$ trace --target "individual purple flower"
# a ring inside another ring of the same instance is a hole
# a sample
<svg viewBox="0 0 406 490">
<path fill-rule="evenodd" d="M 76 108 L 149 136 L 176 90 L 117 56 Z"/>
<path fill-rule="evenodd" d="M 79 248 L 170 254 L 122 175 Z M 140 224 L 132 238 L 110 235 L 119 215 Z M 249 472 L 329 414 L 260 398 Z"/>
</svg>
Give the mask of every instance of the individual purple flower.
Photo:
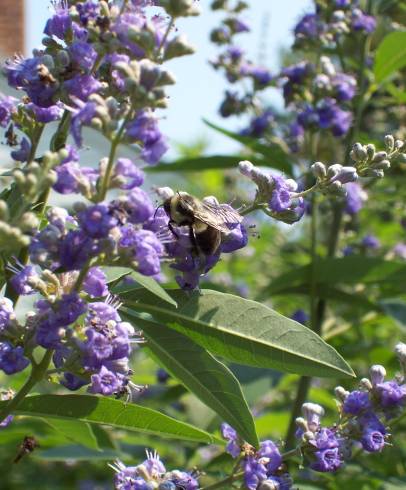
<svg viewBox="0 0 406 490">
<path fill-rule="evenodd" d="M 318 124 L 321 129 L 331 129 L 332 134 L 337 137 L 341 137 L 347 133 L 352 123 L 352 114 L 350 111 L 346 111 L 340 108 L 335 100 L 330 98 L 325 98 L 317 106 Z"/>
<path fill-rule="evenodd" d="M 138 230 L 131 225 L 127 225 L 121 229 L 122 236 L 119 242 L 119 246 L 132 249 L 134 254 L 134 259 L 137 261 L 138 269 L 142 274 L 150 276 L 157 275 L 160 271 L 160 257 L 163 255 L 164 249 L 162 244 L 157 237 L 156 234 L 149 230 Z"/>
<path fill-rule="evenodd" d="M 119 187 L 124 190 L 128 190 L 142 185 L 144 181 L 144 172 L 135 165 L 130 159 L 126 158 L 119 158 L 114 168 L 113 179 L 121 179 L 122 183 L 120 183 Z"/>
<path fill-rule="evenodd" d="M 91 94 L 95 93 L 100 90 L 102 86 L 101 82 L 91 75 L 87 74 L 79 74 L 64 82 L 63 87 L 68 92 L 68 96 L 77 98 L 82 101 L 86 101 Z"/>
<path fill-rule="evenodd" d="M 133 32 L 140 32 L 146 23 L 145 17 L 139 13 L 126 12 L 119 16 L 118 16 L 111 30 L 115 32 L 122 45 L 131 51 L 132 55 L 137 58 L 142 58 L 145 54 L 145 49 L 138 43 L 134 39 Z"/>
<path fill-rule="evenodd" d="M 220 251 L 223 253 L 230 253 L 242 248 L 246 246 L 248 242 L 248 236 L 246 228 L 242 224 L 238 224 L 235 228 L 230 231 L 224 238 L 220 246 Z"/>
<path fill-rule="evenodd" d="M 14 316 L 14 310 L 12 301 L 8 298 L 4 297 L 0 299 L 0 333 L 2 333 L 7 329 L 10 324 L 11 321 Z"/>
<path fill-rule="evenodd" d="M 112 355 L 113 351 L 113 346 L 111 340 L 108 335 L 96 332 L 94 329 L 90 328 L 86 332 L 87 339 L 83 346 L 83 350 L 85 354 L 84 362 L 86 367 L 96 367 L 100 366 L 100 362 L 108 359 Z"/>
<path fill-rule="evenodd" d="M 385 444 L 385 434 L 379 430 L 372 427 L 366 427 L 362 433 L 361 442 L 363 449 L 368 452 L 378 452 L 382 450 Z"/>
<path fill-rule="evenodd" d="M 88 381 L 81 378 L 72 373 L 68 372 L 64 372 L 63 378 L 61 379 L 60 383 L 65 387 L 71 391 L 75 391 L 88 384 Z"/>
<path fill-rule="evenodd" d="M 79 192 L 79 183 L 82 177 L 81 167 L 78 162 L 74 161 L 70 161 L 57 166 L 54 169 L 58 178 L 52 188 L 59 193 L 64 194 L 70 194 Z"/>
<path fill-rule="evenodd" d="M 307 38 L 314 39 L 318 38 L 321 33 L 321 27 L 322 25 L 319 18 L 317 14 L 306 14 L 298 23 L 295 27 L 294 32 L 295 36 L 300 39 L 301 38 Z"/>
<path fill-rule="evenodd" d="M 92 120 L 96 115 L 97 104 L 95 102 L 91 101 L 84 103 L 77 99 L 76 100 L 77 108 L 73 110 L 73 115 L 71 123 L 71 132 L 75 142 L 78 147 L 81 147 L 83 142 L 82 135 L 82 126 L 91 124 Z"/>
<path fill-rule="evenodd" d="M 267 479 L 267 471 L 265 465 L 261 463 L 253 456 L 246 456 L 242 462 L 242 465 L 244 473 L 244 480 L 246 487 L 250 490 L 256 490 L 261 482 Z"/>
<path fill-rule="evenodd" d="M 20 162 L 25 162 L 29 159 L 31 151 L 31 144 L 27 138 L 23 137 L 20 143 L 20 147 L 17 149 L 12 151 L 10 154 L 13 159 Z"/>
<path fill-rule="evenodd" d="M 85 27 L 89 21 L 96 20 L 100 15 L 100 4 L 92 0 L 86 0 L 86 1 L 75 4 L 79 14 L 80 21 Z"/>
<path fill-rule="evenodd" d="M 221 433 L 223 438 L 228 441 L 227 443 L 226 450 L 233 458 L 237 458 L 241 453 L 241 449 L 238 435 L 236 431 L 230 425 L 226 423 L 221 423 Z"/>
<path fill-rule="evenodd" d="M 109 207 L 105 204 L 101 203 L 95 205 L 89 206 L 78 214 L 78 221 L 84 233 L 91 238 L 103 238 L 107 237 L 111 229 L 117 225 L 117 220 L 110 213 Z"/>
<path fill-rule="evenodd" d="M 309 318 L 309 316 L 304 310 L 300 309 L 298 309 L 292 314 L 291 319 L 300 323 L 304 325 L 308 322 Z"/>
<path fill-rule="evenodd" d="M 261 442 L 259 451 L 258 452 L 258 456 L 261 461 L 263 457 L 264 459 L 263 465 L 265 464 L 267 471 L 271 473 L 275 472 L 282 464 L 282 457 L 279 450 L 277 445 L 271 440 L 267 440 L 262 442 Z"/>
<path fill-rule="evenodd" d="M 343 405 L 343 409 L 344 413 L 352 415 L 357 415 L 370 409 L 371 407 L 371 402 L 369 398 L 369 393 L 364 391 L 355 390 L 350 393 L 346 398 Z"/>
<path fill-rule="evenodd" d="M 362 31 L 367 34 L 371 33 L 375 30 L 376 26 L 376 20 L 373 16 L 365 14 L 359 9 L 354 9 L 352 12 L 352 19 L 351 17 L 352 28 L 356 31 Z"/>
<path fill-rule="evenodd" d="M 46 107 L 37 106 L 37 105 L 33 103 L 29 103 L 26 107 L 34 114 L 34 117 L 37 122 L 47 123 L 58 120 L 62 117 L 63 112 L 63 108 L 62 104 L 57 104 Z"/>
<path fill-rule="evenodd" d="M 350 182 L 345 185 L 346 195 L 346 204 L 345 209 L 346 213 L 350 215 L 354 215 L 358 213 L 362 208 L 364 203 L 368 198 L 368 196 L 361 186 L 361 185 L 356 182 Z"/>
<path fill-rule="evenodd" d="M 363 238 L 361 242 L 362 244 L 365 248 L 370 249 L 376 250 L 376 249 L 380 248 L 381 244 L 379 240 L 376 236 L 369 234 Z"/>
<path fill-rule="evenodd" d="M 0 369 L 9 375 L 19 372 L 25 369 L 31 362 L 24 356 L 24 350 L 22 346 L 13 347 L 11 343 L 7 342 L 0 342 Z"/>
<path fill-rule="evenodd" d="M 282 212 L 290 208 L 292 204 L 292 197 L 291 199 L 292 190 L 283 177 L 277 176 L 276 175 L 272 177 L 274 186 L 271 199 L 269 203 L 269 207 L 275 212 Z"/>
<path fill-rule="evenodd" d="M 24 266 L 21 270 L 15 269 L 16 273 L 11 278 L 10 282 L 15 291 L 20 295 L 29 295 L 35 293 L 35 291 L 31 285 L 39 279 L 39 275 L 34 266 Z"/>
<path fill-rule="evenodd" d="M 81 41 L 77 41 L 69 46 L 69 53 L 72 61 L 74 65 L 87 72 L 91 71 L 97 58 L 97 53 L 91 44 Z M 97 89 L 93 91 L 97 91 Z"/>
<path fill-rule="evenodd" d="M 16 108 L 19 100 L 11 96 L 7 96 L 0 93 L 0 126 L 4 128 L 10 123 L 12 114 L 16 112 Z"/>
<path fill-rule="evenodd" d="M 406 243 L 398 243 L 393 247 L 392 251 L 396 257 L 401 259 L 406 260 Z"/>
<path fill-rule="evenodd" d="M 84 266 L 88 260 L 96 255 L 100 252 L 100 245 L 93 239 L 80 230 L 70 230 L 64 237 L 60 243 L 58 251 L 60 265 L 67 271 L 78 270 Z"/>
<path fill-rule="evenodd" d="M 357 85 L 355 78 L 353 76 L 342 73 L 339 73 L 334 76 L 331 81 L 334 92 L 334 96 L 338 101 L 343 102 L 351 100 L 355 96 Z"/>
<path fill-rule="evenodd" d="M 338 447 L 317 451 L 314 453 L 315 461 L 312 462 L 310 466 L 313 470 L 320 472 L 333 472 L 337 470 L 342 466 L 343 462 L 340 452 Z"/>
<path fill-rule="evenodd" d="M 17 56 L 6 62 L 4 69 L 9 85 L 19 90 L 24 90 L 30 98 L 32 102 L 39 106 L 46 107 L 54 105 L 54 96 L 58 88 L 58 85 L 51 71 L 53 61 L 49 55 L 39 55 L 31 58 L 24 58 Z"/>
<path fill-rule="evenodd" d="M 83 284 L 83 290 L 87 293 L 92 297 L 100 297 L 108 295 L 107 279 L 106 275 L 101 268 L 97 267 L 91 267 L 85 277 Z"/>
<path fill-rule="evenodd" d="M 384 409 L 403 405 L 406 400 L 406 384 L 399 384 L 395 381 L 387 381 L 378 384 L 374 387 L 374 391 L 378 394 L 380 404 Z"/>
<path fill-rule="evenodd" d="M 260 115 L 253 118 L 250 122 L 249 126 L 241 132 L 242 135 L 251 136 L 259 138 L 259 137 L 263 136 L 266 131 L 271 125 L 273 123 L 274 119 L 273 111 L 271 109 L 267 109 Z"/>
<path fill-rule="evenodd" d="M 95 302 L 89 304 L 89 309 L 88 314 L 86 318 L 87 323 L 92 326 L 100 326 L 102 329 L 106 323 L 110 321 L 120 322 L 121 320 L 116 308 L 108 302 Z"/>
<path fill-rule="evenodd" d="M 254 80 L 254 84 L 257 90 L 258 89 L 262 89 L 268 86 L 273 79 L 273 77 L 267 69 L 263 67 L 258 66 L 254 66 L 249 69 L 249 76 Z"/>
<path fill-rule="evenodd" d="M 95 394 L 101 394 L 105 396 L 111 395 L 120 391 L 120 389 L 122 386 L 124 378 L 121 374 L 113 372 L 109 370 L 104 366 L 102 366 L 99 372 L 91 376 L 91 385 L 88 391 Z"/>
<path fill-rule="evenodd" d="M 53 5 L 55 13 L 52 17 L 48 19 L 44 31 L 44 33 L 49 36 L 55 36 L 62 40 L 63 40 L 68 32 L 72 26 L 72 21 L 69 14 L 69 8 L 68 4 L 66 0 L 59 0 L 55 2 L 54 1 Z"/>
<path fill-rule="evenodd" d="M 148 163 L 153 165 L 157 163 L 168 149 L 168 145 L 165 138 L 160 131 L 158 126 L 157 119 L 152 113 L 153 112 L 144 110 L 139 112 L 134 120 L 127 125 L 126 132 L 127 137 L 142 143 L 141 158 Z"/>
<path fill-rule="evenodd" d="M 136 224 L 144 222 L 153 216 L 154 212 L 154 207 L 148 194 L 140 188 L 136 187 L 131 190 L 127 195 L 127 200 L 129 216 L 129 221 Z"/>
</svg>

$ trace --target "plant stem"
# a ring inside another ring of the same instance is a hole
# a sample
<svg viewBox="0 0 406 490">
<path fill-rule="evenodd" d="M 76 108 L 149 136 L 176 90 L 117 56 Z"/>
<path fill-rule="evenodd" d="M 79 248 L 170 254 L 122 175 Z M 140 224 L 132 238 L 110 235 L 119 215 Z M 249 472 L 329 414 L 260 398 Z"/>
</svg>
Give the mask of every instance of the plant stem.
<svg viewBox="0 0 406 490">
<path fill-rule="evenodd" d="M 158 61 L 160 55 L 162 50 L 164 47 L 170 33 L 174 25 L 175 20 L 176 19 L 172 18 L 171 19 L 166 30 L 162 39 L 158 47 L 157 48 L 155 55 L 155 61 Z"/>
<path fill-rule="evenodd" d="M 105 199 L 109 186 L 114 164 L 116 152 L 119 145 L 123 136 L 124 131 L 126 126 L 132 115 L 133 110 L 129 110 L 120 128 L 114 137 L 111 144 L 108 162 L 105 173 L 102 180 L 98 195 L 98 202 L 102 201 Z"/>
<path fill-rule="evenodd" d="M 205 487 L 201 490 L 211 490 L 223 488 L 227 486 L 230 488 L 228 485 L 244 476 L 244 472 L 241 472 L 234 474 L 227 477 L 220 481 L 208 486 Z"/>
<path fill-rule="evenodd" d="M 7 404 L 4 409 L 0 411 L 0 421 L 3 420 L 15 410 L 29 393 L 36 384 L 43 379 L 46 373 L 51 361 L 53 353 L 52 349 L 46 351 L 40 363 L 36 364 L 32 363 L 31 373 L 29 377 L 25 383 L 22 387 L 11 400 Z"/>
</svg>

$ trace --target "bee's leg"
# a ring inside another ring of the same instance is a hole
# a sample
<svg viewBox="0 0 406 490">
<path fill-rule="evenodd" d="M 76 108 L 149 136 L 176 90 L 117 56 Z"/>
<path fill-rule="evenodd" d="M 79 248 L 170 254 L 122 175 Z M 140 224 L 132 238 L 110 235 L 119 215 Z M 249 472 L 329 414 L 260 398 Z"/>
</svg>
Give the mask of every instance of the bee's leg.
<svg viewBox="0 0 406 490">
<path fill-rule="evenodd" d="M 189 226 L 189 237 L 192 247 L 192 255 L 196 257 L 200 257 L 200 254 L 198 245 L 194 230 L 192 226 Z"/>
<path fill-rule="evenodd" d="M 173 225 L 175 222 L 171 220 L 168 223 L 168 227 L 171 232 L 175 237 L 175 238 L 179 238 L 179 235 L 175 230 L 173 226 Z"/>
</svg>

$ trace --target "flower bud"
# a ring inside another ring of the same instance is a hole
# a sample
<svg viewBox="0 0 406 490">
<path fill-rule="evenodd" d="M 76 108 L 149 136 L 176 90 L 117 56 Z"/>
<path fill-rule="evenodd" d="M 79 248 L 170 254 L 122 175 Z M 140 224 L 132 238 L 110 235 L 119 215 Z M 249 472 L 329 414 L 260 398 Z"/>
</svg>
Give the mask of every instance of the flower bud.
<svg viewBox="0 0 406 490">
<path fill-rule="evenodd" d="M 311 403 L 304 403 L 302 406 L 302 412 L 304 416 L 307 421 L 308 427 L 310 431 L 316 431 L 320 424 L 320 419 L 324 414 L 325 412 L 323 407 L 317 404 Z"/>
<path fill-rule="evenodd" d="M 372 384 L 374 386 L 384 381 L 386 375 L 386 371 L 384 367 L 380 365 L 372 365 L 369 371 Z"/>
<path fill-rule="evenodd" d="M 371 168 L 375 170 L 385 170 L 389 169 L 391 165 L 389 160 L 383 160 L 379 162 L 374 162 L 371 164 Z"/>
<path fill-rule="evenodd" d="M 381 151 L 376 153 L 372 161 L 375 162 L 380 162 L 386 159 L 387 157 L 387 152 L 385 151 Z"/>
<path fill-rule="evenodd" d="M 395 145 L 395 141 L 393 136 L 389 134 L 390 135 L 386 135 L 384 139 L 385 145 L 389 152 L 393 151 Z"/>
<path fill-rule="evenodd" d="M 298 427 L 299 428 L 303 430 L 303 431 L 307 431 L 308 429 L 307 421 L 302 417 L 297 417 L 295 420 L 295 422 Z"/>
<path fill-rule="evenodd" d="M 245 176 L 247 177 L 251 177 L 254 166 L 250 161 L 246 160 L 242 161 L 240 161 L 238 165 L 240 173 Z"/>
<path fill-rule="evenodd" d="M 375 146 L 373 144 L 369 144 L 365 146 L 367 154 L 369 160 L 372 160 L 374 158 L 375 152 Z"/>
<path fill-rule="evenodd" d="M 361 390 L 365 390 L 368 391 L 372 390 L 372 386 L 373 388 L 371 381 L 367 378 L 362 378 L 359 383 L 359 387 Z"/>
<path fill-rule="evenodd" d="M 331 181 L 341 173 L 343 167 L 339 164 L 334 164 L 330 166 L 329 166 L 327 170 L 327 179 Z"/>
<path fill-rule="evenodd" d="M 396 140 L 394 146 L 396 150 L 401 149 L 403 147 L 404 143 L 402 140 Z"/>
<path fill-rule="evenodd" d="M 351 153 L 351 157 L 352 157 L 354 161 L 362 161 L 367 159 L 367 151 L 365 147 L 360 143 L 355 143 L 353 146 Z"/>
<path fill-rule="evenodd" d="M 311 167 L 312 172 L 315 177 L 322 180 L 326 177 L 327 173 L 326 166 L 321 162 L 315 162 Z"/>
<path fill-rule="evenodd" d="M 175 38 L 169 42 L 165 50 L 164 57 L 165 61 L 169 59 L 183 56 L 193 54 L 195 51 L 194 47 L 187 42 L 186 36 L 180 35 Z"/>
<path fill-rule="evenodd" d="M 346 389 L 341 386 L 337 386 L 334 391 L 335 391 L 335 395 L 338 400 L 342 402 L 346 399 L 349 393 L 349 391 L 345 390 Z"/>
<path fill-rule="evenodd" d="M 400 342 L 396 344 L 395 349 L 395 353 L 403 370 L 404 374 L 406 374 L 406 344 Z"/>
</svg>

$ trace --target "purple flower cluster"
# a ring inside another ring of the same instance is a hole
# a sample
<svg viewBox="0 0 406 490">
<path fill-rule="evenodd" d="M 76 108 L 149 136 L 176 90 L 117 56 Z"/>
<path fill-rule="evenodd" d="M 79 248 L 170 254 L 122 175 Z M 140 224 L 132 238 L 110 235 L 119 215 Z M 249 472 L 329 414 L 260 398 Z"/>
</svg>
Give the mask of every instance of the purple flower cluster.
<svg viewBox="0 0 406 490">
<path fill-rule="evenodd" d="M 365 34 L 370 34 L 376 29 L 376 19 L 363 11 L 357 6 L 358 2 L 354 2 L 350 0 L 338 0 L 334 2 L 321 3 L 321 2 L 316 3 L 316 12 L 305 14 L 299 21 L 294 28 L 295 42 L 295 46 L 301 49 L 313 47 L 321 43 L 324 47 L 335 47 L 337 43 L 343 42 L 348 38 L 358 32 Z"/>
<path fill-rule="evenodd" d="M 271 488 L 276 488 L 282 490 L 288 490 L 292 488 L 292 480 L 282 465 L 282 456 L 276 444 L 269 439 L 260 443 L 259 451 L 240 439 L 236 431 L 226 423 L 221 424 L 221 432 L 223 437 L 227 442 L 226 451 L 234 458 L 240 458 L 239 465 L 243 471 L 245 487 L 249 490 L 257 490 Z"/>
<path fill-rule="evenodd" d="M 240 1 L 234 9 L 229 5 L 227 9 L 227 16 L 222 22 L 221 26 L 213 30 L 210 37 L 213 43 L 221 46 L 226 45 L 218 57 L 210 62 L 214 69 L 223 71 L 227 80 L 231 85 L 244 80 L 248 80 L 249 91 L 243 95 L 239 95 L 237 91 L 226 91 L 224 99 L 220 107 L 220 114 L 224 117 L 241 114 L 248 109 L 253 109 L 255 105 L 255 94 L 271 86 L 274 78 L 266 67 L 255 64 L 246 57 L 244 50 L 235 44 L 234 35 L 250 31 L 249 27 L 239 16 L 248 7 Z M 257 137 L 261 137 L 270 124 L 272 119 L 271 111 L 263 111 L 262 115 L 256 115 L 247 129 L 242 133 Z"/>
<path fill-rule="evenodd" d="M 375 365 L 370 368 L 370 379 L 361 379 L 360 388 L 350 392 L 339 386 L 335 390 L 338 401 L 340 416 L 337 423 L 329 427 L 322 427 L 322 418 L 325 412 L 322 406 L 312 403 L 303 403 L 302 408 L 303 417 L 296 418 L 298 445 L 294 453 L 301 456 L 303 465 L 317 472 L 333 473 L 342 468 L 346 461 L 351 459 L 353 448 L 361 448 L 367 452 L 380 452 L 387 443 L 389 435 L 387 426 L 390 421 L 399 416 L 406 406 L 406 386 L 404 379 L 406 368 L 406 344 L 398 343 L 395 350 L 403 372 L 402 376 L 398 375 L 394 380 L 385 380 L 386 372 L 383 366 Z M 242 470 L 245 488 L 249 490 L 282 489 L 287 490 L 294 488 L 292 480 L 285 468 L 284 461 L 292 456 L 292 450 L 283 456 L 274 442 L 269 440 L 261 442 L 258 450 L 242 440 L 234 429 L 224 422 L 221 427 L 222 436 L 227 441 L 226 450 L 234 459 L 238 459 L 238 465 Z"/>
<path fill-rule="evenodd" d="M 114 479 L 114 488 L 117 490 L 147 490 L 155 488 L 165 490 L 174 490 L 178 489 L 187 490 L 196 490 L 199 488 L 198 475 L 180 470 L 167 471 L 156 452 L 152 453 L 147 452 L 147 459 L 142 463 L 136 466 L 126 466 L 120 461 L 116 461 L 111 467 L 116 473 Z"/>
<path fill-rule="evenodd" d="M 308 62 L 303 62 L 284 68 L 281 73 L 285 103 L 289 108 L 298 113 L 295 125 L 289 130 L 292 137 L 292 130 L 300 136 L 305 129 L 316 130 L 329 130 L 336 137 L 340 137 L 348 133 L 352 120 L 352 114 L 344 105 L 354 97 L 356 90 L 356 81 L 354 77 L 337 71 L 329 58 L 323 56 L 320 61 L 321 72 L 317 73 L 314 65 Z"/>
</svg>

